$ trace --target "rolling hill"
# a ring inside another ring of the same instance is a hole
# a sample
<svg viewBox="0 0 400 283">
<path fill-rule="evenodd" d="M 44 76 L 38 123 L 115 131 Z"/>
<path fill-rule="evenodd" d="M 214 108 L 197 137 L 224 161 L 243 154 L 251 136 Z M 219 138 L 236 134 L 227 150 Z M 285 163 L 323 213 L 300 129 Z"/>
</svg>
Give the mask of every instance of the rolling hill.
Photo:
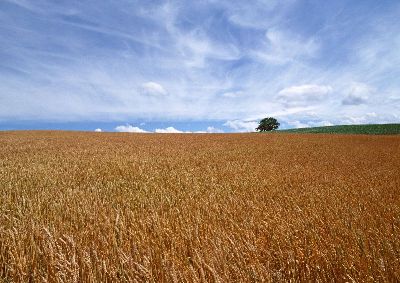
<svg viewBox="0 0 400 283">
<path fill-rule="evenodd" d="M 321 127 L 303 128 L 284 130 L 280 130 L 277 132 L 300 133 L 314 133 L 337 134 L 361 134 L 384 135 L 389 135 L 400 134 L 400 124 L 368 124 L 364 125 L 347 125 L 327 126 Z"/>
</svg>

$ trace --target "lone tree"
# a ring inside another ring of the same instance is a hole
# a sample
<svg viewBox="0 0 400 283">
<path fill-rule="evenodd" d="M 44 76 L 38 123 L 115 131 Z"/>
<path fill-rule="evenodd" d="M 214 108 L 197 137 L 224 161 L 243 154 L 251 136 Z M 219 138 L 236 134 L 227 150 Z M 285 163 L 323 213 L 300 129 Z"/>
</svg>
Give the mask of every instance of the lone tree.
<svg viewBox="0 0 400 283">
<path fill-rule="evenodd" d="M 280 125 L 280 123 L 276 119 L 272 117 L 267 117 L 269 118 L 265 118 L 260 121 L 258 126 L 256 129 L 256 131 L 262 132 L 276 130 Z"/>
</svg>

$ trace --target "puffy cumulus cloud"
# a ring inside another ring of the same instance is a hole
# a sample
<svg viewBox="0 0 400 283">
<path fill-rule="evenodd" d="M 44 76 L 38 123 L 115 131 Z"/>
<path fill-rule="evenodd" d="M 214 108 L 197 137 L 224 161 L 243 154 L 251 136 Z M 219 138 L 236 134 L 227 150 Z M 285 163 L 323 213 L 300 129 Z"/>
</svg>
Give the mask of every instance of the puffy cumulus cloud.
<svg viewBox="0 0 400 283">
<path fill-rule="evenodd" d="M 335 120 L 335 124 L 381 124 L 394 123 L 398 123 L 400 119 L 400 115 L 396 113 L 378 112 L 365 112 L 367 113 L 358 112 L 358 114 L 354 115 L 345 115 L 336 121 Z"/>
<path fill-rule="evenodd" d="M 172 126 L 171 126 L 164 128 L 157 128 L 153 131 L 146 131 L 138 127 L 133 126 L 128 124 L 129 125 L 124 125 L 118 126 L 114 129 L 118 132 L 122 132 L 143 133 L 223 133 L 224 131 L 220 129 L 210 126 L 205 130 L 191 132 L 193 131 L 182 131 L 177 129 Z"/>
<path fill-rule="evenodd" d="M 378 115 L 378 114 L 374 112 L 370 112 L 365 114 L 356 116 L 346 116 L 341 120 L 343 124 L 356 124 L 377 123 L 389 123 L 393 122 L 393 118 L 396 118 L 396 115 L 391 114 L 393 115 L 388 116 L 384 115 Z"/>
<path fill-rule="evenodd" d="M 232 129 L 238 132 L 254 132 L 257 126 L 258 126 L 258 122 L 256 121 L 238 120 L 230 120 L 226 122 L 223 125 Z"/>
<path fill-rule="evenodd" d="M 191 132 L 189 131 L 185 131 L 185 133 L 224 133 L 224 131 L 222 129 L 216 128 L 212 126 L 210 126 L 204 131 L 197 131 Z"/>
<path fill-rule="evenodd" d="M 122 125 L 115 127 L 115 129 L 117 132 L 121 132 L 138 133 L 146 133 L 148 132 L 138 127 L 127 124 L 128 125 Z"/>
<path fill-rule="evenodd" d="M 316 127 L 329 126 L 333 126 L 334 124 L 329 121 L 310 121 L 306 123 L 311 127 Z"/>
<path fill-rule="evenodd" d="M 315 127 L 327 126 L 331 126 L 335 125 L 328 121 L 311 121 L 303 122 L 299 121 L 295 120 L 297 121 L 290 121 L 286 123 L 291 127 L 296 128 L 304 128 Z"/>
<path fill-rule="evenodd" d="M 287 123 L 290 127 L 297 128 L 305 128 L 310 127 L 309 125 L 300 121 L 288 121 Z"/>
<path fill-rule="evenodd" d="M 356 105 L 365 104 L 367 102 L 367 98 L 363 96 L 355 94 L 349 94 L 342 100 L 342 104 L 345 105 Z"/>
<path fill-rule="evenodd" d="M 221 129 L 216 128 L 212 126 L 208 126 L 206 132 L 209 133 L 222 133 L 225 132 Z"/>
<path fill-rule="evenodd" d="M 366 84 L 360 83 L 354 83 L 351 88 L 349 94 L 342 100 L 342 104 L 345 105 L 357 105 L 364 104 L 366 103 L 368 99 L 368 95 L 373 92 L 373 88 Z"/>
<path fill-rule="evenodd" d="M 172 127 L 168 127 L 164 129 L 155 129 L 155 133 L 183 133 L 183 131 L 181 131 L 171 126 Z"/>
<path fill-rule="evenodd" d="M 98 128 L 93 131 L 97 132 L 102 132 L 102 129 L 100 128 Z"/>
<path fill-rule="evenodd" d="M 278 94 L 278 99 L 287 105 L 298 105 L 307 104 L 320 101 L 324 99 L 328 94 L 332 92 L 332 87 L 328 85 L 306 84 L 305 85 L 293 86 L 282 89 Z"/>
<path fill-rule="evenodd" d="M 167 92 L 164 87 L 160 84 L 155 82 L 150 81 L 143 84 L 142 85 L 142 92 L 147 95 L 152 96 L 163 96 L 167 95 Z"/>
<path fill-rule="evenodd" d="M 178 130 L 173 127 L 168 127 L 164 129 L 156 129 L 155 132 L 158 133 L 193 133 L 197 134 L 206 133 L 222 133 L 224 132 L 222 129 L 216 128 L 212 126 L 208 126 L 206 130 L 196 131 L 182 131 Z"/>
</svg>

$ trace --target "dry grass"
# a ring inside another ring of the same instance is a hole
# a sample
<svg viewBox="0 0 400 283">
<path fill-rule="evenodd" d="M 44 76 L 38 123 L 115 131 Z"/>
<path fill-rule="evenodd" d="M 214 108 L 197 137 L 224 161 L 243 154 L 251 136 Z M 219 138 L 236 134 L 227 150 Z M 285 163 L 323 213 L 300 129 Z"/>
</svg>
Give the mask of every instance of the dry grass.
<svg viewBox="0 0 400 283">
<path fill-rule="evenodd" d="M 48 132 L 2 132 L 0 136 L 0 282 L 124 282 L 202 282 L 325 281 L 392 282 L 400 280 L 400 136 L 347 136 L 279 134 L 179 135 Z"/>
</svg>

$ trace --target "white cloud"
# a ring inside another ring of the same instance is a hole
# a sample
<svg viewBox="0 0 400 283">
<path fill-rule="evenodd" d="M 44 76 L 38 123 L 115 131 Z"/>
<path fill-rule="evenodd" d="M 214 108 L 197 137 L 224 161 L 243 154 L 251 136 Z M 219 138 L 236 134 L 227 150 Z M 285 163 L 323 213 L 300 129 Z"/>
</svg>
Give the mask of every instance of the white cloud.
<svg viewBox="0 0 400 283">
<path fill-rule="evenodd" d="M 329 126 L 333 126 L 333 124 L 331 122 L 327 121 L 311 121 L 303 122 L 296 120 L 294 121 L 288 121 L 287 124 L 292 127 L 295 128 L 303 128 L 316 127 Z"/>
<path fill-rule="evenodd" d="M 155 129 L 155 133 L 183 133 L 183 131 L 178 130 L 173 127 L 168 127 L 164 129 Z"/>
<path fill-rule="evenodd" d="M 310 121 L 306 123 L 311 127 L 316 127 L 329 126 L 333 126 L 334 124 L 328 121 Z"/>
<path fill-rule="evenodd" d="M 362 115 L 344 116 L 339 122 L 342 124 L 375 124 L 394 123 L 398 123 L 400 118 L 397 114 L 389 113 L 391 114 L 386 113 L 382 113 L 368 112 L 369 113 L 361 114 Z"/>
<path fill-rule="evenodd" d="M 217 44 L 209 39 L 206 35 L 198 30 L 195 30 L 190 33 L 186 34 L 179 33 L 175 33 L 176 40 L 178 47 L 181 51 L 185 58 L 184 62 L 187 68 L 188 67 L 202 68 L 206 66 L 206 59 L 230 60 L 234 60 L 239 58 L 239 52 L 235 46 L 231 45 L 221 45 Z"/>
<path fill-rule="evenodd" d="M 301 38 L 297 35 L 288 33 L 281 30 L 270 29 L 265 33 L 266 40 L 264 43 L 264 49 L 253 52 L 254 55 L 270 64 L 283 64 L 291 62 L 303 58 L 312 57 L 318 52 L 319 46 L 313 38 L 305 39 Z"/>
<path fill-rule="evenodd" d="M 98 128 L 93 131 L 97 132 L 102 132 L 102 129 L 100 128 Z"/>
<path fill-rule="evenodd" d="M 288 125 L 293 127 L 296 128 L 304 128 L 311 127 L 308 124 L 300 122 L 301 121 L 291 121 L 287 122 Z"/>
<path fill-rule="evenodd" d="M 227 11 L 229 20 L 236 25 L 253 29 L 264 29 L 275 25 L 282 20 L 285 20 L 285 12 L 290 8 L 292 3 L 297 0 L 271 0 L 263 1 L 265 0 L 245 1 L 219 0 L 209 0 L 215 2 L 223 6 Z"/>
<path fill-rule="evenodd" d="M 306 84 L 305 85 L 293 86 L 282 89 L 278 94 L 278 99 L 282 101 L 284 104 L 291 105 L 298 105 L 307 104 L 323 100 L 328 94 L 332 92 L 332 87 L 328 85 Z"/>
<path fill-rule="evenodd" d="M 352 94 L 347 95 L 342 101 L 342 104 L 345 105 L 358 105 L 363 104 L 367 102 L 367 98 L 363 96 L 351 93 Z"/>
<path fill-rule="evenodd" d="M 363 124 L 367 122 L 367 120 L 365 116 L 346 116 L 344 120 L 344 124 Z"/>
<path fill-rule="evenodd" d="M 142 133 L 223 133 L 224 131 L 220 129 L 210 126 L 204 131 L 197 131 L 193 132 L 189 131 L 182 131 L 175 128 L 171 126 L 164 128 L 157 128 L 152 132 L 146 131 L 138 127 L 137 127 L 130 125 L 122 125 L 116 127 L 115 130 L 119 132 L 123 132 Z"/>
<path fill-rule="evenodd" d="M 224 131 L 220 129 L 216 128 L 212 126 L 208 126 L 206 132 L 209 133 L 223 133 Z"/>
<path fill-rule="evenodd" d="M 122 125 L 115 127 L 115 130 L 118 132 L 122 132 L 139 133 L 146 133 L 148 132 L 138 127 L 136 127 L 128 124 L 126 125 Z"/>
<path fill-rule="evenodd" d="M 368 95 L 373 92 L 373 88 L 372 88 L 366 84 L 360 83 L 353 83 L 353 84 L 348 95 L 342 100 L 342 104 L 345 105 L 357 105 L 364 104 L 366 103 L 368 99 Z"/>
<path fill-rule="evenodd" d="M 150 81 L 143 84 L 142 83 L 142 87 L 143 93 L 144 93 L 151 96 L 163 96 L 167 95 L 167 92 L 161 84 L 154 82 Z"/>
<path fill-rule="evenodd" d="M 398 73 L 400 42 L 400 27 L 397 23 L 398 10 L 392 5 L 374 14 L 363 13 L 351 14 L 355 10 L 342 3 L 324 5 L 321 11 L 310 16 L 310 22 L 318 24 L 307 26 L 297 25 L 297 12 L 296 0 L 266 0 L 244 1 L 216 0 L 190 2 L 186 1 L 164 1 L 162 5 L 146 2 L 138 4 L 116 1 L 100 1 L 98 9 L 92 9 L 90 2 L 77 6 L 66 1 L 56 4 L 46 0 L 33 4 L 28 0 L 6 0 L 21 6 L 13 12 L 10 8 L 4 14 L 3 28 L 0 38 L 7 59 L 0 71 L 0 120 L 40 119 L 78 121 L 90 119 L 117 121 L 174 121 L 180 120 L 201 121 L 217 120 L 230 121 L 231 130 L 254 130 L 253 126 L 239 125 L 237 121 L 254 121 L 266 113 L 270 116 L 300 123 L 311 121 L 332 121 L 336 124 L 344 117 L 351 117 L 357 121 L 366 113 L 375 112 L 380 115 L 367 121 L 381 121 L 386 113 L 399 113 L 400 102 Z M 32 24 L 40 12 L 40 17 L 60 27 L 61 33 L 47 25 Z M 378 91 L 366 92 L 362 85 L 351 85 L 355 81 L 365 82 Z M 25 18 L 16 17 L 21 8 L 32 10 Z M 315 111 L 315 117 L 306 117 L 305 111 Z M 59 50 L 49 50 L 48 45 L 60 46 Z M 361 107 L 343 107 L 360 103 Z M 144 126 L 137 124 L 137 132 Z M 103 43 L 93 46 L 94 41 Z M 375 2 L 370 8 L 378 7 Z M 90 48 L 91 56 L 86 55 Z"/>
<path fill-rule="evenodd" d="M 6 0 L 6 2 L 9 2 L 16 5 L 20 7 L 28 10 L 32 12 L 42 12 L 42 10 L 38 7 L 36 7 L 40 5 L 35 5 L 31 3 L 29 2 L 31 1 L 21 0 Z"/>
<path fill-rule="evenodd" d="M 226 92 L 222 94 L 223 97 L 230 98 L 235 98 L 243 96 L 244 92 L 242 91 L 229 91 L 231 92 Z"/>
<path fill-rule="evenodd" d="M 258 126 L 258 122 L 256 121 L 235 120 L 234 120 L 230 120 L 226 122 L 223 125 L 228 127 L 238 132 L 254 132 L 256 127 Z"/>
</svg>

